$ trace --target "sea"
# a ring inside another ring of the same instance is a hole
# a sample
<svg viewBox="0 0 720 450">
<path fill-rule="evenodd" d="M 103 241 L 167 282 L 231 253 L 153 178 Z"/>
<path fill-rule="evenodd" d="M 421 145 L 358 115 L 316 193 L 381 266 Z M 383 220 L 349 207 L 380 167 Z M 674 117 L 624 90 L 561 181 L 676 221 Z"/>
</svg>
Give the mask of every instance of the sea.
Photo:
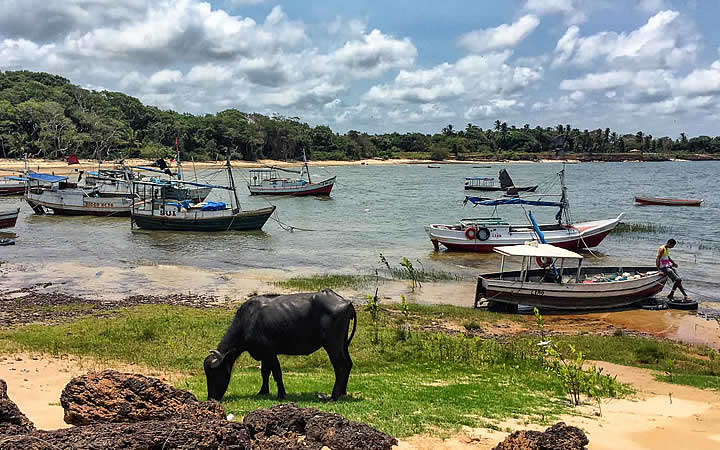
<svg viewBox="0 0 720 450">
<path fill-rule="evenodd" d="M 424 164 L 386 165 L 310 166 L 314 181 L 337 175 L 337 182 L 329 198 L 307 197 L 250 196 L 245 184 L 249 178 L 248 169 L 234 169 L 238 196 L 243 210 L 277 205 L 277 214 L 261 231 L 208 233 L 146 231 L 131 228 L 130 218 L 70 217 L 34 214 L 21 197 L 0 198 L 0 210 L 21 205 L 21 215 L 14 230 L 16 246 L 0 247 L 0 260 L 18 265 L 67 267 L 65 263 L 122 269 L 140 264 L 169 264 L 192 268 L 235 272 L 263 269 L 280 270 L 289 274 L 328 273 L 372 274 L 379 267 L 381 254 L 393 265 L 407 258 L 417 267 L 454 273 L 467 277 L 498 269 L 498 255 L 435 251 L 423 228 L 432 223 L 455 223 L 462 218 L 496 215 L 517 224 L 528 224 L 527 213 L 530 209 L 540 222 L 553 222 L 557 209 L 546 207 L 474 207 L 464 203 L 465 196 L 478 194 L 463 188 L 465 176 L 497 177 L 499 169 L 506 168 L 517 185 L 539 184 L 538 193 L 559 194 L 558 172 L 564 169 L 572 217 L 575 222 L 612 218 L 622 213 L 624 223 L 652 224 L 657 231 L 610 234 L 597 248 L 582 252 L 588 265 L 654 265 L 657 247 L 672 237 L 679 242 L 671 254 L 679 266 L 678 270 L 695 299 L 720 303 L 720 193 L 719 187 L 720 162 L 673 162 L 582 163 L 564 165 L 560 163 L 442 164 L 433 169 Z M 635 195 L 705 199 L 701 207 L 636 206 L 633 200 Z M 204 170 L 197 173 L 198 180 L 225 183 L 222 171 Z M 228 191 L 215 190 L 207 200 L 228 201 Z"/>
</svg>

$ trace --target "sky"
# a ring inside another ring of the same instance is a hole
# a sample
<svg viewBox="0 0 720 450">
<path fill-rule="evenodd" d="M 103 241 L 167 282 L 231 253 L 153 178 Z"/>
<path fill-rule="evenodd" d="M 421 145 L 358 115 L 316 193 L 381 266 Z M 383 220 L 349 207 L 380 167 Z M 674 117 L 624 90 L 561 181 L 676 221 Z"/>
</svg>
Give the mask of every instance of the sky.
<svg viewBox="0 0 720 450">
<path fill-rule="evenodd" d="M 363 1 L 183 0 L 0 0 L 0 70 L 28 70 L 55 73 L 89 89 L 120 91 L 160 108 L 196 114 L 212 114 L 227 109 L 297 117 L 313 125 L 326 125 L 341 133 L 351 130 L 372 133 L 438 132 L 449 124 L 460 130 L 469 123 L 488 129 L 497 120 L 520 127 L 568 124 L 581 130 L 607 127 L 624 134 L 641 130 L 654 136 L 719 135 L 720 103 L 720 0 L 519 0 L 493 1 L 367 0 Z"/>
</svg>

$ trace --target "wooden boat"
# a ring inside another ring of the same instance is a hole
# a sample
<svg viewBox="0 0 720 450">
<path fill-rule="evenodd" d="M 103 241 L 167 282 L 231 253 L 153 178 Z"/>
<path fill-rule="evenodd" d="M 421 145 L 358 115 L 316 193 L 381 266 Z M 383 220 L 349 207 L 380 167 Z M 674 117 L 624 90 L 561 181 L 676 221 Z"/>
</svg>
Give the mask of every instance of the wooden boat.
<svg viewBox="0 0 720 450">
<path fill-rule="evenodd" d="M 131 193 L 103 193 L 91 187 L 80 187 L 75 183 L 69 183 L 68 177 L 37 173 L 30 173 L 27 175 L 28 185 L 24 198 L 36 214 L 44 214 L 50 210 L 56 215 L 85 215 L 108 216 L 129 216 L 132 202 Z"/>
<path fill-rule="evenodd" d="M 272 167 L 259 169 L 252 169 L 249 171 L 251 179 L 247 186 L 251 195 L 266 195 L 319 196 L 326 196 L 330 195 L 336 179 L 334 176 L 319 182 L 312 182 L 304 150 L 303 150 L 304 164 L 300 171 L 276 167 Z M 299 174 L 301 178 L 285 178 L 278 175 L 279 171 Z M 307 181 L 302 177 L 307 175 Z"/>
<path fill-rule="evenodd" d="M 20 208 L 17 208 L 13 210 L 0 210 L 0 229 L 11 228 L 15 226 L 19 215 Z"/>
<path fill-rule="evenodd" d="M 573 223 L 568 212 L 569 208 L 564 181 L 564 169 L 557 174 L 561 180 L 562 191 L 560 201 L 547 201 L 540 195 L 522 198 L 518 197 L 494 199 L 488 199 L 476 197 L 467 197 L 465 201 L 469 201 L 478 206 L 495 207 L 505 205 L 558 207 L 559 211 L 556 215 L 557 223 L 539 225 L 537 231 L 532 224 L 512 224 L 499 217 L 469 218 L 463 219 L 457 224 L 434 224 L 424 227 L 435 249 L 439 250 L 441 245 L 450 250 L 481 252 L 491 252 L 495 247 L 521 244 L 527 241 L 537 240 L 540 232 L 548 244 L 568 249 L 595 248 L 617 226 L 623 215 L 622 213 L 614 218 L 577 223 Z"/>
<path fill-rule="evenodd" d="M 577 311 L 584 310 L 611 309 L 628 306 L 654 296 L 663 289 L 667 276 L 653 266 L 629 267 L 582 267 L 583 257 L 576 253 L 550 245 L 529 242 L 523 245 L 497 247 L 494 251 L 502 255 L 499 272 L 484 274 L 478 276 L 475 299 L 475 308 L 485 301 L 491 309 L 508 312 L 516 312 L 519 305 L 526 305 L 542 309 L 571 310 Z M 506 257 L 522 258 L 520 270 L 504 271 Z M 566 260 L 577 261 L 577 267 L 568 267 Z"/>
<path fill-rule="evenodd" d="M 23 177 L 11 176 L 0 178 L 0 197 L 4 196 L 23 195 L 26 185 L 27 179 Z"/>
<path fill-rule="evenodd" d="M 195 204 L 188 201 L 178 202 L 167 198 L 164 184 L 142 181 L 133 181 L 133 192 L 140 198 L 131 206 L 131 226 L 152 230 L 185 231 L 235 231 L 260 230 L 275 210 L 275 206 L 255 210 L 245 211 L 241 210 L 236 191 L 229 155 L 226 160 L 226 167 L 228 174 L 229 186 L 206 185 L 208 187 L 228 190 L 232 193 L 230 197 L 231 207 L 222 202 L 210 202 Z M 189 183 L 178 181 L 176 183 Z"/>
<path fill-rule="evenodd" d="M 489 177 L 466 177 L 464 185 L 465 190 L 490 191 L 511 191 L 516 193 L 519 192 L 533 192 L 537 189 L 538 185 L 526 186 L 515 186 L 506 169 L 501 169 L 499 173 L 499 182 L 493 178 Z"/>
<path fill-rule="evenodd" d="M 667 198 L 651 197 L 639 196 L 635 196 L 635 202 L 644 205 L 653 205 L 676 206 L 701 206 L 703 199 L 685 199 Z"/>
</svg>

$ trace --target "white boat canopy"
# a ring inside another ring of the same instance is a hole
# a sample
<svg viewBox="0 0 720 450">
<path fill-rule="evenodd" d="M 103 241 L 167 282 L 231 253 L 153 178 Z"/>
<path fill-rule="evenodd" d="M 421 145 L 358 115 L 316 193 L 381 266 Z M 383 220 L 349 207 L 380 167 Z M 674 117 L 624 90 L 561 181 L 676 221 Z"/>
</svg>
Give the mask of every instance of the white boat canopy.
<svg viewBox="0 0 720 450">
<path fill-rule="evenodd" d="M 548 244 L 543 244 L 532 241 L 522 245 L 503 246 L 495 247 L 494 251 L 504 256 L 531 257 L 576 259 L 582 260 L 583 256 L 571 251 Z"/>
</svg>

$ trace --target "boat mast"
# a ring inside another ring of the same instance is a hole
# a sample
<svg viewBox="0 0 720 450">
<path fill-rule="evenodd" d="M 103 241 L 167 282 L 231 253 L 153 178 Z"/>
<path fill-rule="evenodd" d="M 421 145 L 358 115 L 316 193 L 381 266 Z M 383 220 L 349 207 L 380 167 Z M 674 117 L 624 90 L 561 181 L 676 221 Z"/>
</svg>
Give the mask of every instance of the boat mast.
<svg viewBox="0 0 720 450">
<path fill-rule="evenodd" d="M 179 146 L 179 139 L 176 135 L 176 154 L 177 174 L 177 179 L 180 180 L 182 179 L 181 164 Z"/>
<path fill-rule="evenodd" d="M 303 154 L 305 171 L 306 171 L 308 178 L 308 182 L 311 183 L 312 183 L 310 176 L 310 174 L 306 157 L 306 155 L 304 147 L 303 148 Z"/>
<path fill-rule="evenodd" d="M 228 174 L 229 186 L 232 192 L 238 212 L 240 211 L 240 205 L 239 200 L 237 196 L 236 188 L 232 171 L 232 167 L 230 161 L 230 154 L 229 149 L 226 153 L 226 166 Z"/>
<path fill-rule="evenodd" d="M 563 162 L 563 168 L 558 174 L 561 184 L 561 199 L 560 201 L 562 205 L 562 215 L 564 215 L 566 223 L 570 226 L 572 223 L 572 219 L 570 215 L 569 208 L 569 203 L 567 193 L 567 188 L 565 184 L 565 167 Z M 561 222 L 562 217 L 559 214 L 558 220 Z"/>
</svg>

